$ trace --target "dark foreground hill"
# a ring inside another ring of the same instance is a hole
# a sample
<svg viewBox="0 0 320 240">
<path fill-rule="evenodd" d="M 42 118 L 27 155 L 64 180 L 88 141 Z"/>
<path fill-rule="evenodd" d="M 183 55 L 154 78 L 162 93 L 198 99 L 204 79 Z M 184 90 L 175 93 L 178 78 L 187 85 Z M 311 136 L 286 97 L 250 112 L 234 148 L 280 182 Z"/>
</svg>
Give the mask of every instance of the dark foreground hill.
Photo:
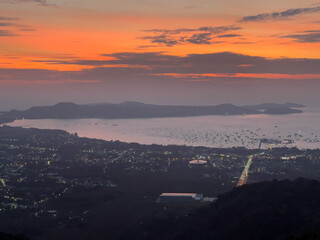
<svg viewBox="0 0 320 240">
<path fill-rule="evenodd" d="M 250 185 L 246 185 L 219 196 L 219 200 L 211 205 L 200 209 L 185 218 L 181 218 L 167 217 L 155 220 L 137 231 L 136 238 L 131 239 L 194 240 L 268 240 L 301 239 L 319 239 L 320 227 L 320 182 L 300 178 L 294 181 L 285 180 L 281 181 L 262 182 Z"/>
<path fill-rule="evenodd" d="M 119 104 L 88 104 L 82 105 L 71 103 L 61 103 L 51 106 L 47 106 L 33 107 L 24 111 L 12 110 L 8 112 L 3 112 L 0 116 L 0 123 L 4 123 L 23 118 L 28 119 L 68 119 L 91 118 L 113 119 L 128 118 L 140 118 L 175 117 L 186 117 L 212 115 L 231 115 L 254 114 L 282 114 L 301 113 L 302 111 L 294 108 L 299 107 L 303 107 L 302 105 L 288 104 L 266 104 L 246 106 L 237 106 L 230 104 L 224 104 L 213 106 L 184 106 L 162 105 L 156 105 L 133 102 L 126 102 Z"/>
<path fill-rule="evenodd" d="M 0 240 L 28 240 L 28 238 L 24 237 L 26 236 L 20 235 L 13 235 L 1 232 L 0 233 Z"/>
</svg>

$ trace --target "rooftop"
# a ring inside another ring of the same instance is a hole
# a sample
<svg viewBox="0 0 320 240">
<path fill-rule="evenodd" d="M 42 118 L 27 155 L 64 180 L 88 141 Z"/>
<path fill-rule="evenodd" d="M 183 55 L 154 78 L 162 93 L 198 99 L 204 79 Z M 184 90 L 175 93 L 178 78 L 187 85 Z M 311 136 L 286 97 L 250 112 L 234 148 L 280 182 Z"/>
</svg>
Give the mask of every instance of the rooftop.
<svg viewBox="0 0 320 240">
<path fill-rule="evenodd" d="M 206 162 L 208 161 L 204 160 L 196 159 L 198 160 L 193 160 L 188 163 L 191 164 L 197 164 L 202 165 L 208 163 Z"/>
<path fill-rule="evenodd" d="M 182 196 L 186 197 L 189 197 L 196 198 L 197 194 L 195 193 L 163 193 L 159 196 L 170 196 L 174 197 L 178 196 L 181 197 L 179 196 L 184 197 Z"/>
</svg>

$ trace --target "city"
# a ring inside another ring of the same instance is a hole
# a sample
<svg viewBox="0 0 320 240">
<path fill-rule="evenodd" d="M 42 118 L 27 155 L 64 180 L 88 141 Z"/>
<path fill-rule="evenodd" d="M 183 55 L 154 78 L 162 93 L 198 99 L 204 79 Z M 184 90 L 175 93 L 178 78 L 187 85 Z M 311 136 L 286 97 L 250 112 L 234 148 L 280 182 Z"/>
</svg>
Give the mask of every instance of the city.
<svg viewBox="0 0 320 240">
<path fill-rule="evenodd" d="M 4 126 L 0 128 L 1 176 L 1 192 L 0 211 L 1 231 L 22 232 L 35 239 L 68 239 L 68 236 L 91 236 L 95 234 L 115 239 L 150 218 L 167 214 L 184 215 L 206 203 L 164 205 L 155 202 L 162 192 L 190 193 L 196 192 L 208 197 L 215 197 L 245 183 L 239 178 L 243 171 L 248 183 L 277 179 L 294 179 L 298 177 L 306 177 L 319 180 L 320 150 L 301 150 L 294 148 L 275 148 L 268 150 L 237 148 L 218 149 L 202 147 L 147 145 L 84 138 L 59 130 L 47 130 L 16 128 Z M 200 161 L 204 164 L 193 164 Z"/>
</svg>

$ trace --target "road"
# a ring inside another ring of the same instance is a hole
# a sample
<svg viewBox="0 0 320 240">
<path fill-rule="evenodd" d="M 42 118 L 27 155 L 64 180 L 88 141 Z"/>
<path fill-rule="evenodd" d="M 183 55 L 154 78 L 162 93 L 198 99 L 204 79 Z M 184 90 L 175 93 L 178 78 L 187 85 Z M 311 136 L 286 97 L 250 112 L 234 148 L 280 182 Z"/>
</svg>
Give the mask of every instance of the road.
<svg viewBox="0 0 320 240">
<path fill-rule="evenodd" d="M 238 181 L 236 186 L 238 187 L 243 185 L 246 184 L 248 177 L 249 170 L 253 160 L 253 157 L 255 156 L 251 155 L 248 158 L 248 160 L 242 173 Z"/>
</svg>

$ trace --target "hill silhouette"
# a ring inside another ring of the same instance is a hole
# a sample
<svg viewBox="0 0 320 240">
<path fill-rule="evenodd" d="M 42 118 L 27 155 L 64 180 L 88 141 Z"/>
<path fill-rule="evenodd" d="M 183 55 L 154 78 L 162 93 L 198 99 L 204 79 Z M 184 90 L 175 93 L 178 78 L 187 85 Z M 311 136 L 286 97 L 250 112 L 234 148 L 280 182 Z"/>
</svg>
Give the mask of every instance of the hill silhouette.
<svg viewBox="0 0 320 240">
<path fill-rule="evenodd" d="M 6 233 L 0 232 L 0 240 L 28 240 L 28 238 L 27 238 L 23 235 L 14 235 Z"/>
<path fill-rule="evenodd" d="M 118 104 L 103 103 L 95 104 L 85 104 L 81 105 L 69 102 L 64 102 L 49 106 L 32 107 L 24 111 L 10 110 L 12 111 L 4 112 L 0 116 L 0 123 L 10 122 L 16 119 L 68 119 L 91 118 L 111 119 L 136 118 L 151 118 L 174 117 L 187 117 L 213 115 L 231 115 L 254 114 L 283 114 L 300 113 L 303 111 L 291 107 L 301 106 L 303 105 L 285 104 L 265 104 L 246 106 L 237 106 L 230 104 L 224 104 L 213 106 L 187 106 L 159 105 L 147 104 L 136 102 L 126 102 Z"/>
<path fill-rule="evenodd" d="M 191 240 L 257 240 L 312 239 L 319 239 L 320 227 L 320 183 L 316 181 L 301 178 L 294 181 L 289 180 L 264 182 L 257 183 L 236 188 L 227 193 L 220 195 L 218 200 L 209 206 L 203 207 L 192 213 L 187 218 L 175 218 L 174 216 L 156 219 L 139 230 L 142 234 L 137 234 L 135 239 Z"/>
</svg>

